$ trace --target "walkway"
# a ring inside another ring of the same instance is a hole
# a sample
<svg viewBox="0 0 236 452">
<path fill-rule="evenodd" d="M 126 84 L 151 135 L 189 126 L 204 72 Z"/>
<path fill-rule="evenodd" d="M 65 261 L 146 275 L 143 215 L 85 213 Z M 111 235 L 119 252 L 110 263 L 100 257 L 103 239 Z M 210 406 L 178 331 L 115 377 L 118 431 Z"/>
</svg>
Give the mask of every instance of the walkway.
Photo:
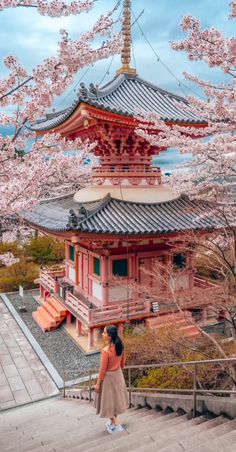
<svg viewBox="0 0 236 452">
<path fill-rule="evenodd" d="M 58 393 L 56 386 L 17 324 L 11 315 L 1 299 L 0 300 L 0 410 L 38 400 L 52 395 Z"/>
</svg>

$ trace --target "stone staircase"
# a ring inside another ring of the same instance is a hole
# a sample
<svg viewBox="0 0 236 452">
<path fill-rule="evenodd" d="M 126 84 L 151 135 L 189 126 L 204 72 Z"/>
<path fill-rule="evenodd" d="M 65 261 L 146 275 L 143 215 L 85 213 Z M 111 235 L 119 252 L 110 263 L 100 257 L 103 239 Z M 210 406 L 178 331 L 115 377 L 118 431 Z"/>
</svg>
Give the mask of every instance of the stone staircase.
<svg viewBox="0 0 236 452">
<path fill-rule="evenodd" d="M 67 311 L 64 306 L 60 304 L 58 300 L 56 300 L 52 295 L 43 302 L 41 306 L 37 308 L 37 311 L 33 312 L 32 315 L 34 319 L 40 327 L 44 332 L 53 330 L 57 328 L 62 322 L 65 319 Z"/>
<path fill-rule="evenodd" d="M 222 416 L 210 419 L 202 416 L 190 420 L 184 413 L 158 411 L 146 408 L 128 410 L 120 417 L 125 429 L 122 433 L 110 435 L 105 431 L 105 420 L 96 416 L 93 406 L 86 401 L 73 399 L 53 398 L 0 413 L 0 448 L 1 452 L 54 452 L 121 452 L 125 451 L 150 452 L 154 451 L 169 452 L 232 452 L 236 450 L 236 419 L 232 420 Z"/>
</svg>

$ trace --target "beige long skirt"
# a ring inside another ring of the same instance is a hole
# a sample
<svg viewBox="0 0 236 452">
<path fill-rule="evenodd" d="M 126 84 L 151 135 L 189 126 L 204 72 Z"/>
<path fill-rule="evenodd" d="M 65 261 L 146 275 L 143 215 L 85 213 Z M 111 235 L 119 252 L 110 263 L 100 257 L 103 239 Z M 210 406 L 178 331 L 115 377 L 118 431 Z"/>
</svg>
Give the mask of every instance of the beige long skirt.
<svg viewBox="0 0 236 452">
<path fill-rule="evenodd" d="M 111 418 L 125 412 L 128 407 L 128 396 L 123 373 L 120 367 L 118 370 L 106 372 L 105 378 L 100 387 L 99 393 L 95 395 L 95 402 L 96 414 L 103 418 Z"/>
</svg>

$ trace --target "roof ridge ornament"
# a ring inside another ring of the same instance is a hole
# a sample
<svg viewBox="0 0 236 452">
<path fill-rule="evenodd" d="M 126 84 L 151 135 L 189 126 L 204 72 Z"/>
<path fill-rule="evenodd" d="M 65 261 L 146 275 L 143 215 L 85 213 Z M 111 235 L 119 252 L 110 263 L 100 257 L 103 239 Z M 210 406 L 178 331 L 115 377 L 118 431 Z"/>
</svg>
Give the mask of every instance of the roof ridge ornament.
<svg viewBox="0 0 236 452">
<path fill-rule="evenodd" d="M 119 76 L 121 74 L 132 74 L 136 75 L 136 69 L 130 67 L 131 55 L 131 0 L 124 0 L 123 9 L 123 18 L 122 31 L 124 43 L 123 44 L 123 48 L 121 54 L 122 67 L 116 72 L 116 76 Z"/>
</svg>

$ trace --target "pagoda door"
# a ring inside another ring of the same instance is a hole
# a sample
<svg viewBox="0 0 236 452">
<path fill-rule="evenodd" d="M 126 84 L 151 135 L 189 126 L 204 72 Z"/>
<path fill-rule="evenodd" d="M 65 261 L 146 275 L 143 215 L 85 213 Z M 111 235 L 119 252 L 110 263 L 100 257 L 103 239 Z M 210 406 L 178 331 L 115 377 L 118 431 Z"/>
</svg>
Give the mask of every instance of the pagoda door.
<svg viewBox="0 0 236 452">
<path fill-rule="evenodd" d="M 161 256 L 156 256 L 154 257 L 140 258 L 139 261 L 139 283 L 144 286 L 147 287 L 154 287 L 155 285 L 159 285 L 161 284 L 161 280 L 162 268 L 157 265 L 163 263 L 163 257 Z"/>
<path fill-rule="evenodd" d="M 82 287 L 84 291 L 88 292 L 88 255 L 83 253 L 82 260 Z"/>
</svg>

